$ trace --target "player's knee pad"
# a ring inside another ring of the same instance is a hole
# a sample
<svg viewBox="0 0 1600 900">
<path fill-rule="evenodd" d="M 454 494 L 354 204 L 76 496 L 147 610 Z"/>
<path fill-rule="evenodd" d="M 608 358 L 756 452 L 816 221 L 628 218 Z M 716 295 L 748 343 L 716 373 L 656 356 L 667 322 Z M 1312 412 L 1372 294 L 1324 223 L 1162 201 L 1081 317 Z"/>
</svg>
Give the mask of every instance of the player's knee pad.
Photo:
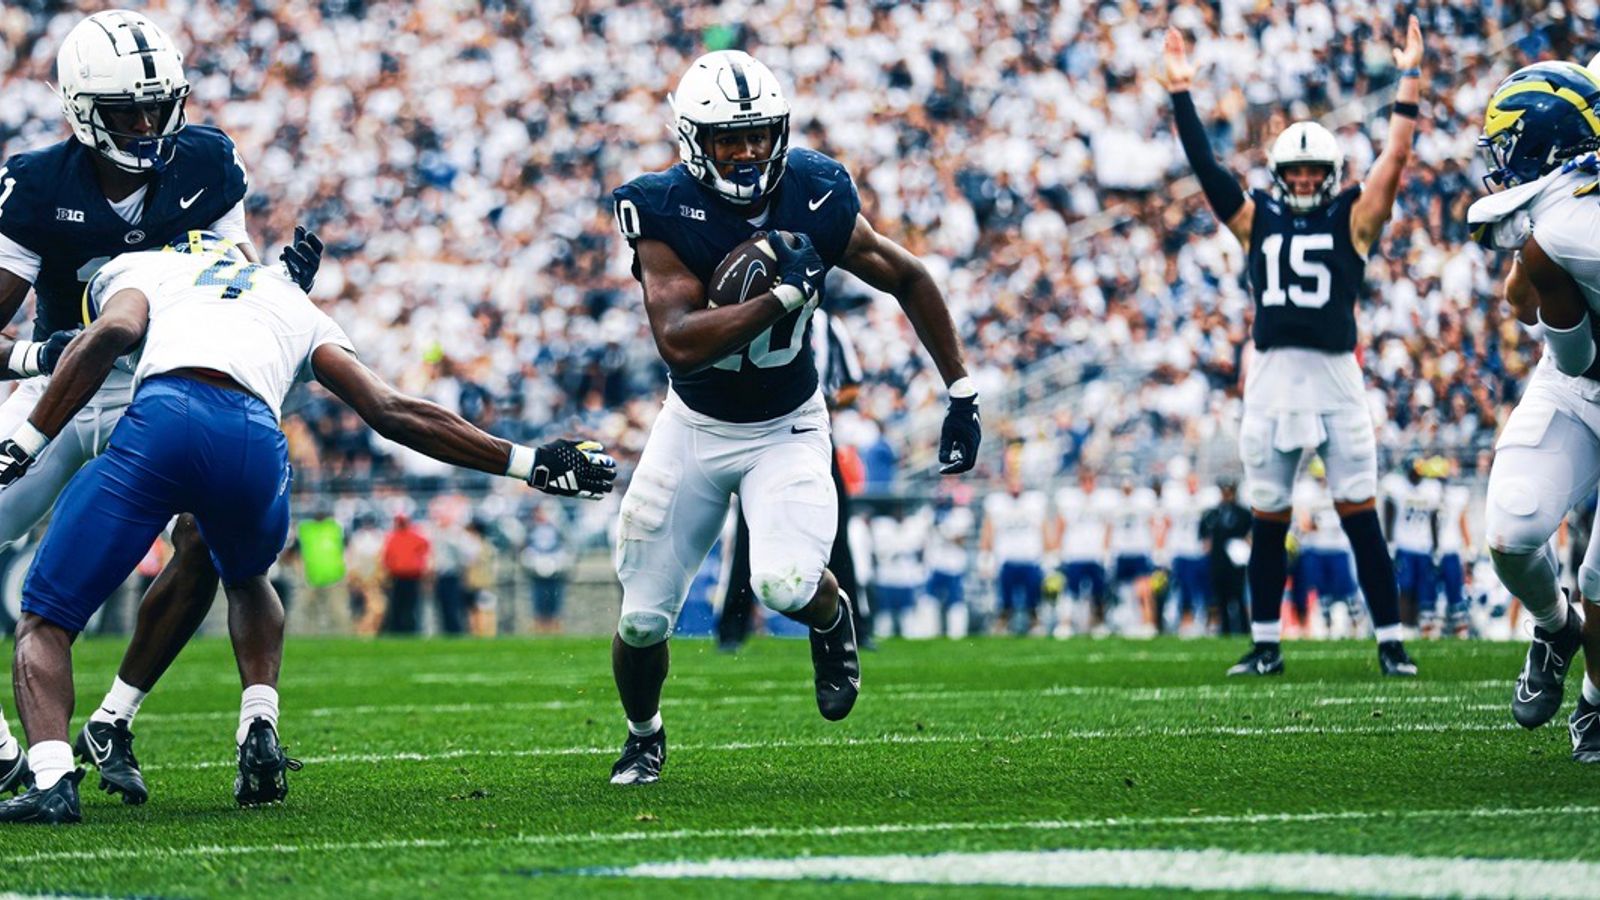
<svg viewBox="0 0 1600 900">
<path fill-rule="evenodd" d="M 821 578 L 821 571 L 806 576 L 796 567 L 786 567 L 779 570 L 752 571 L 751 584 L 754 594 L 767 608 L 780 613 L 793 613 L 805 607 L 815 595 Z"/>
<path fill-rule="evenodd" d="M 1263 512 L 1278 512 L 1290 509 L 1292 499 L 1289 486 L 1280 484 L 1269 478 L 1263 478 L 1252 475 L 1247 478 L 1244 491 L 1244 499 L 1249 508 Z"/>
<path fill-rule="evenodd" d="M 643 648 L 660 644 L 669 638 L 673 629 L 673 619 L 665 613 L 657 610 L 644 609 L 626 611 L 620 616 L 617 628 L 617 633 L 624 643 L 636 648 Z"/>
<path fill-rule="evenodd" d="M 1525 555 L 1538 551 L 1556 530 L 1565 511 L 1546 508 L 1549 504 L 1542 503 L 1537 485 L 1530 479 L 1510 477 L 1501 479 L 1491 479 L 1487 498 L 1486 521 L 1486 542 L 1491 549 L 1502 554 Z"/>
</svg>

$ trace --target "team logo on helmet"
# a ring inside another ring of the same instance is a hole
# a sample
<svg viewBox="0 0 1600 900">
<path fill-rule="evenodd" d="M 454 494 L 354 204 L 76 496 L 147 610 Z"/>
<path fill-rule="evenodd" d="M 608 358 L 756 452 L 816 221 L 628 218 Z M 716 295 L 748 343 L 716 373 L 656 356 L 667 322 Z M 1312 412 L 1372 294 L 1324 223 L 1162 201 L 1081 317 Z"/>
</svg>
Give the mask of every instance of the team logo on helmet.
<svg viewBox="0 0 1600 900">
<path fill-rule="evenodd" d="M 764 65 L 742 51 L 717 51 L 697 58 L 680 81 L 676 92 L 669 96 L 681 161 L 696 180 L 731 204 L 751 205 L 770 195 L 785 173 L 789 135 L 790 109 L 774 74 Z M 717 135 L 754 129 L 770 130 L 770 150 L 766 158 L 718 164 L 711 150 Z"/>
<path fill-rule="evenodd" d="M 126 10 L 109 10 L 91 15 L 73 28 L 64 41 L 57 58 L 57 76 L 62 107 L 76 139 L 122 169 L 133 172 L 160 171 L 171 161 L 176 149 L 175 135 L 186 125 L 184 103 L 191 89 L 182 69 L 182 56 L 168 35 L 145 16 Z"/>
<path fill-rule="evenodd" d="M 1485 179 L 1486 187 L 1510 187 L 1531 182 L 1558 168 L 1566 160 L 1600 147 L 1600 75 L 1571 62 L 1542 62 L 1522 68 L 1505 79 L 1494 92 L 1485 111 L 1483 130 L 1477 142 L 1488 169 Z"/>
</svg>

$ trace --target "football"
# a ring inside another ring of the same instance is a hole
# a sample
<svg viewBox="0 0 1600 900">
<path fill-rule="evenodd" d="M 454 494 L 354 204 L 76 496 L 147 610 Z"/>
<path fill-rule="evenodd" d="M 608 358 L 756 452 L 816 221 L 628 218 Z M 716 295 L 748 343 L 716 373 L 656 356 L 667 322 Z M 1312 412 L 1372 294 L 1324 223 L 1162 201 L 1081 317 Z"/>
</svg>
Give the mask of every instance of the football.
<svg viewBox="0 0 1600 900">
<path fill-rule="evenodd" d="M 712 308 L 740 303 L 770 291 L 778 279 L 776 257 L 766 235 L 759 235 L 735 247 L 714 270 L 707 292 L 708 306 Z"/>
</svg>

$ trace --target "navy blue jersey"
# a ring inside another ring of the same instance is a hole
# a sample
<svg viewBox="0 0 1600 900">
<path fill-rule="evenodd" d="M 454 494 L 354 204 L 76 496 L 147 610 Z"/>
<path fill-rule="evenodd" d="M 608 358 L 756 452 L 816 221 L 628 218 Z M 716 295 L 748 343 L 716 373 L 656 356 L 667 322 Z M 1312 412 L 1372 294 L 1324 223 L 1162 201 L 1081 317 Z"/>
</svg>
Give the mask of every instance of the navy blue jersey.
<svg viewBox="0 0 1600 900">
<path fill-rule="evenodd" d="M 121 253 L 158 248 L 186 231 L 207 227 L 221 218 L 245 197 L 248 177 L 231 141 L 220 129 L 190 124 L 177 134 L 174 160 L 148 183 L 141 220 L 135 225 L 125 220 L 111 206 L 100 187 L 93 168 L 93 150 L 72 139 L 10 158 L 0 174 L 10 191 L 0 207 L 0 233 L 41 257 L 41 266 L 33 287 L 37 297 L 34 339 L 41 339 L 53 332 L 81 325 L 82 294 L 89 279 L 108 259 Z"/>
<path fill-rule="evenodd" d="M 1306 213 L 1296 213 L 1263 191 L 1251 192 L 1255 205 L 1249 249 L 1248 272 L 1256 307 L 1252 336 L 1257 349 L 1296 347 L 1338 353 L 1353 352 L 1357 338 L 1355 306 L 1363 287 L 1365 261 L 1351 243 L 1350 212 L 1362 189 L 1358 184 L 1341 192 L 1334 200 Z"/>
<path fill-rule="evenodd" d="M 634 179 L 613 192 L 618 225 L 632 248 L 640 238 L 665 242 L 704 285 L 727 254 L 758 231 L 780 230 L 808 234 L 826 266 L 832 268 L 843 256 L 861 206 L 850 175 L 839 163 L 813 150 L 795 149 L 788 152 L 787 169 L 766 209 L 765 217 L 754 222 L 698 183 L 682 164 Z M 801 406 L 818 388 L 818 377 L 808 340 L 811 306 L 789 312 L 740 351 L 700 371 L 673 379 L 673 389 L 689 408 L 724 422 L 758 422 L 782 416 Z M 633 270 L 636 278 L 642 278 L 636 255 Z"/>
</svg>

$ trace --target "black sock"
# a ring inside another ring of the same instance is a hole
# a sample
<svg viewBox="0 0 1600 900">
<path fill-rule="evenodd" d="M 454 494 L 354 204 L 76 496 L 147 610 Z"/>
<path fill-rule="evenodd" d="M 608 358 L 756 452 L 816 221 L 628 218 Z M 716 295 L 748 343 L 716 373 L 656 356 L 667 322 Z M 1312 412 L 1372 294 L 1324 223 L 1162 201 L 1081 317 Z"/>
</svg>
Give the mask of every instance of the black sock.
<svg viewBox="0 0 1600 900">
<path fill-rule="evenodd" d="M 1370 509 L 1342 517 L 1341 524 L 1352 546 L 1360 586 L 1367 603 L 1374 628 L 1379 629 L 1400 623 L 1398 588 L 1392 560 L 1383 536 L 1377 512 Z"/>
<path fill-rule="evenodd" d="M 1277 623 L 1280 618 L 1281 604 L 1287 577 L 1287 556 L 1286 541 L 1290 523 L 1254 517 L 1252 524 L 1252 542 L 1248 568 L 1248 578 L 1251 594 L 1250 602 L 1252 623 Z"/>
</svg>

